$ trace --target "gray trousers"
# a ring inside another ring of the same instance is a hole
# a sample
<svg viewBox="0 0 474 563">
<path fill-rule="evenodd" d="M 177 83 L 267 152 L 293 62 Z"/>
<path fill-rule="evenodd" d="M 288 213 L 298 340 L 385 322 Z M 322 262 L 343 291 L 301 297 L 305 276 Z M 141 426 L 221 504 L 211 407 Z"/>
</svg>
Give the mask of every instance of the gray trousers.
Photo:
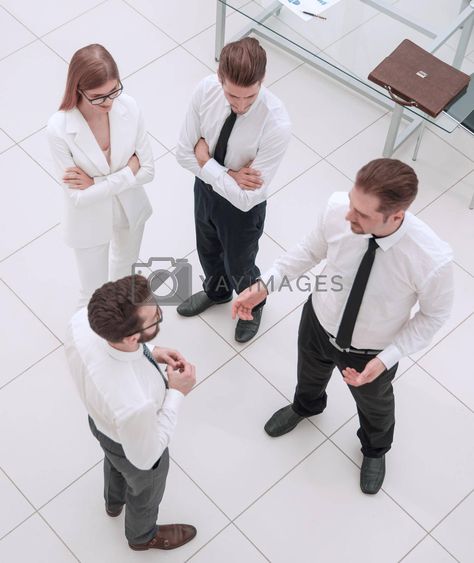
<svg viewBox="0 0 474 563">
<path fill-rule="evenodd" d="M 144 544 L 151 540 L 158 530 L 157 521 L 159 506 L 163 496 L 169 467 L 169 454 L 167 448 L 151 470 L 140 470 L 128 461 L 121 445 L 98 431 L 92 419 L 89 416 L 89 424 L 92 432 L 98 441 L 104 452 L 104 497 L 107 508 L 114 511 L 126 504 L 125 519 L 125 534 L 129 544 Z"/>
</svg>

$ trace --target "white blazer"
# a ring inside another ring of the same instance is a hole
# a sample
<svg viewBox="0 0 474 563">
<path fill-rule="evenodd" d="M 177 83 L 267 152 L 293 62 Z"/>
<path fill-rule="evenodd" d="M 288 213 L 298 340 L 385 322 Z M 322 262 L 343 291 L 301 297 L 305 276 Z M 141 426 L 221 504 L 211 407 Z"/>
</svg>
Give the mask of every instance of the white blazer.
<svg viewBox="0 0 474 563">
<path fill-rule="evenodd" d="M 150 216 L 152 212 L 151 204 L 142 186 L 154 178 L 154 165 L 152 152 L 141 113 L 134 99 L 124 93 L 115 100 L 109 113 L 111 160 L 110 166 L 85 119 L 77 108 L 67 111 L 58 111 L 49 120 L 47 128 L 48 140 L 60 183 L 63 187 L 64 201 L 63 232 L 66 244 L 74 248 L 84 248 L 101 245 L 112 240 L 113 224 L 113 198 L 117 197 L 122 205 L 131 228 L 142 225 Z M 61 181 L 67 167 L 77 166 L 94 179 L 94 184 L 85 190 L 71 189 Z M 128 160 L 135 152 L 140 162 L 140 168 L 136 177 L 127 165 Z"/>
</svg>

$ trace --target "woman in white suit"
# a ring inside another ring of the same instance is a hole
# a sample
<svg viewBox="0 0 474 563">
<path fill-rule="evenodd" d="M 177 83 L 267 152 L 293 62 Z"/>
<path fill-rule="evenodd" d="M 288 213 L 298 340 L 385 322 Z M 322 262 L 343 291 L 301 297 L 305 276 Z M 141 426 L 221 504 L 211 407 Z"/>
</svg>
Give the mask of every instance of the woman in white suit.
<svg viewBox="0 0 474 563">
<path fill-rule="evenodd" d="M 74 249 L 81 286 L 80 307 L 87 303 L 93 291 L 109 280 L 115 280 L 130 274 L 132 264 L 137 261 L 145 223 L 152 213 L 151 205 L 142 186 L 154 178 L 154 163 L 142 116 L 134 99 L 122 93 L 123 88 L 115 60 L 102 45 L 94 44 L 78 50 L 71 58 L 64 97 L 58 111 L 50 118 L 47 129 L 50 148 L 63 188 L 64 198 L 64 214 L 62 224 L 66 244 Z"/>
</svg>

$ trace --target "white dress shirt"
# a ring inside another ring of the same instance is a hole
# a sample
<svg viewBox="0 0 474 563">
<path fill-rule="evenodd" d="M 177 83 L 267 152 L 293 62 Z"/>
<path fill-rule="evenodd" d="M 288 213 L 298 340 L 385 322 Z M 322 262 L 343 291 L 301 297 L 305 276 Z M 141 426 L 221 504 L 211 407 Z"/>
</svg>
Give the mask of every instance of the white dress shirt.
<svg viewBox="0 0 474 563">
<path fill-rule="evenodd" d="M 222 127 L 231 110 L 217 75 L 211 75 L 202 80 L 195 90 L 180 135 L 177 147 L 176 156 L 179 163 L 213 188 L 218 193 L 240 210 L 245 211 L 266 200 L 268 193 L 268 187 L 275 174 L 290 141 L 291 129 L 289 117 L 281 101 L 262 85 L 257 98 L 245 114 L 238 115 L 228 142 L 224 167 L 211 158 L 201 169 L 194 154 L 194 148 L 201 136 L 207 143 L 212 156 Z M 243 190 L 227 172 L 228 168 L 237 171 L 249 164 L 260 172 L 263 185 L 254 191 Z"/>
<path fill-rule="evenodd" d="M 424 348 L 449 316 L 453 301 L 452 253 L 448 244 L 443 241 L 424 223 L 410 212 L 406 212 L 403 222 L 397 231 L 389 236 L 376 239 L 379 245 L 354 329 L 351 346 L 355 348 L 383 350 L 377 355 L 388 369 L 404 356 Z M 347 193 L 335 193 L 331 198 L 315 229 L 294 248 L 274 262 L 273 267 L 262 276 L 262 280 L 269 285 L 269 291 L 278 289 L 283 281 L 295 279 L 321 261 L 327 259 L 322 275 L 326 276 L 312 294 L 312 303 L 317 317 L 324 329 L 333 336 L 337 335 L 342 316 L 355 276 L 362 258 L 367 249 L 369 235 L 358 235 L 353 233 L 345 216 L 349 209 L 349 199 Z M 419 310 L 410 318 L 412 309 L 418 302 Z"/>
<path fill-rule="evenodd" d="M 127 94 L 123 94 L 115 100 L 109 113 L 110 137 L 110 160 L 108 161 L 84 117 L 77 107 L 67 111 L 57 111 L 49 120 L 47 128 L 48 140 L 58 179 L 63 188 L 64 210 L 62 224 L 62 229 L 66 244 L 74 248 L 86 248 L 108 243 L 112 238 L 114 228 L 134 228 L 143 225 L 151 215 L 152 209 L 143 186 L 154 178 L 154 161 L 143 118 L 135 100 Z M 66 168 L 78 166 L 94 180 L 94 184 L 85 190 L 71 189 L 62 181 Z M 126 163 L 135 152 L 140 162 L 140 168 L 135 176 Z"/>
<path fill-rule="evenodd" d="M 114 441 L 121 444 L 128 460 L 139 469 L 148 470 L 159 459 L 168 445 L 177 421 L 177 412 L 183 396 L 181 392 L 173 389 L 166 389 L 163 379 L 158 371 L 143 354 L 143 344 L 135 352 L 123 352 L 112 347 L 91 329 L 88 320 L 86 308 L 77 312 L 70 321 L 65 347 L 68 362 L 81 398 L 89 414 L 100 431 Z"/>
</svg>

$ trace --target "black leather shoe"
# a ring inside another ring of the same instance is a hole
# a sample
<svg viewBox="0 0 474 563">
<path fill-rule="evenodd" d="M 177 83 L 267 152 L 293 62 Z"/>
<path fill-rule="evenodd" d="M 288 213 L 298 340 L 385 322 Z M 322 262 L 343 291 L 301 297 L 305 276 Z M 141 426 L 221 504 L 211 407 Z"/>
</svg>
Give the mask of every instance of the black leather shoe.
<svg viewBox="0 0 474 563">
<path fill-rule="evenodd" d="M 235 340 L 238 342 L 243 343 L 247 342 L 253 338 L 257 334 L 260 324 L 262 316 L 263 306 L 257 310 L 252 312 L 253 319 L 247 321 L 239 319 L 236 326 L 235 333 Z"/>
<path fill-rule="evenodd" d="M 123 505 L 117 509 L 116 510 L 112 510 L 107 507 L 107 504 L 105 508 L 105 509 L 108 516 L 113 517 L 117 517 L 121 514 L 123 509 Z"/>
<path fill-rule="evenodd" d="M 189 317 L 201 314 L 203 312 L 213 305 L 225 303 L 229 302 L 232 298 L 232 296 L 224 300 L 220 301 L 212 301 L 203 290 L 192 295 L 177 307 L 177 311 L 181 316 Z"/>
<path fill-rule="evenodd" d="M 374 458 L 364 456 L 360 476 L 360 489 L 366 494 L 376 494 L 380 489 L 383 483 L 385 474 L 385 456 Z"/>
<path fill-rule="evenodd" d="M 293 430 L 304 418 L 299 415 L 293 410 L 292 405 L 287 406 L 282 408 L 275 412 L 267 422 L 264 427 L 265 432 L 272 437 L 279 437 Z"/>
</svg>

